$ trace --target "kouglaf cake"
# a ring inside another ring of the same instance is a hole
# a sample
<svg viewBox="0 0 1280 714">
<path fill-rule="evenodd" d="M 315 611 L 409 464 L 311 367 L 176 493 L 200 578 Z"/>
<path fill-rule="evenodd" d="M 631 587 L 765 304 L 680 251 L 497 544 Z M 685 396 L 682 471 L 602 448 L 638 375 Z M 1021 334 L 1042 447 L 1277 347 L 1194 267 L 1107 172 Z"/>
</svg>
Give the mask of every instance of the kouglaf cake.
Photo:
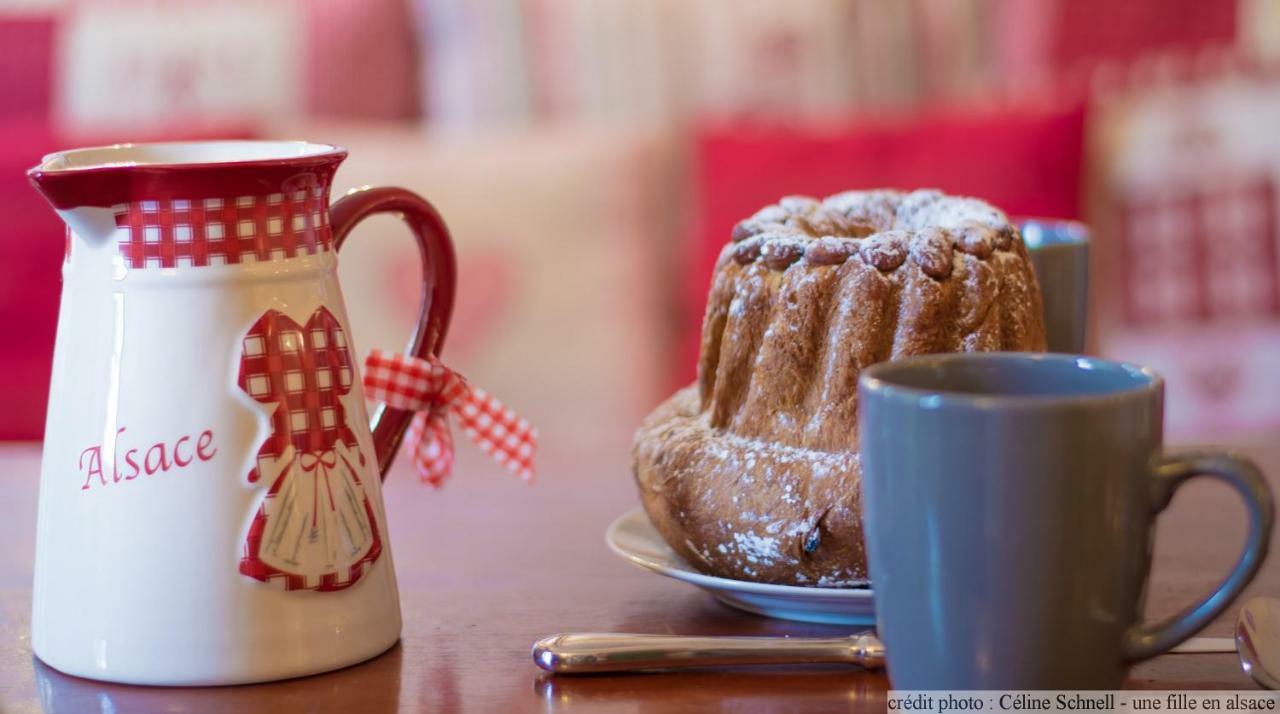
<svg viewBox="0 0 1280 714">
<path fill-rule="evenodd" d="M 1041 297 L 1022 237 L 1002 212 L 980 200 L 927 191 L 849 191 L 824 200 L 789 196 L 737 224 L 719 259 L 704 314 L 698 382 L 676 393 L 647 417 L 634 442 L 634 475 L 648 517 L 670 546 L 693 566 L 713 575 L 764 582 L 825 587 L 857 587 L 868 582 L 860 516 L 857 381 L 862 370 L 876 362 L 919 354 L 952 351 L 1045 350 Z"/>
</svg>

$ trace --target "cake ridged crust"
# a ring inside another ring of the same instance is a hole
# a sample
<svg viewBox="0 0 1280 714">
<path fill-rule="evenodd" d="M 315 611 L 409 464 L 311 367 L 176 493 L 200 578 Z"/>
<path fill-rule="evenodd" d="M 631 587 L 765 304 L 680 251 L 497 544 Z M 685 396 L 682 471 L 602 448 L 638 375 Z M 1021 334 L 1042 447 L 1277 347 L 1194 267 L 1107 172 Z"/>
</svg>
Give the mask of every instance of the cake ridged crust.
<svg viewBox="0 0 1280 714">
<path fill-rule="evenodd" d="M 857 381 L 864 367 L 885 360 L 940 351 L 1045 350 L 1040 293 L 1022 238 L 1001 212 L 980 200 L 947 196 L 936 191 L 870 191 L 841 193 L 823 200 L 790 196 L 738 224 L 716 267 L 704 321 L 698 382 L 671 397 L 648 417 L 636 436 L 635 477 L 647 514 L 667 542 L 694 567 L 724 577 L 788 584 L 842 587 L 865 585 L 867 577 L 860 516 L 860 474 L 857 450 Z"/>
</svg>

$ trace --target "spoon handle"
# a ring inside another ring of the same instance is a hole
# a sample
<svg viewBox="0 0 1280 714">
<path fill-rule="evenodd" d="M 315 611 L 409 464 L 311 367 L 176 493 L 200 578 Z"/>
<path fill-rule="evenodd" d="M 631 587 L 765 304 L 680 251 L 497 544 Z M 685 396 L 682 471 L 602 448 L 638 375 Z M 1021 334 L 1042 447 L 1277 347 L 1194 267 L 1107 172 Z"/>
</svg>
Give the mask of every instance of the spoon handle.
<svg viewBox="0 0 1280 714">
<path fill-rule="evenodd" d="M 869 632 L 851 637 L 819 638 L 779 637 L 712 637 L 608 633 L 582 633 L 554 635 L 535 642 L 532 652 L 535 663 L 545 670 L 560 674 L 574 674 L 714 666 L 843 663 L 878 669 L 884 665 L 883 646 L 875 636 Z"/>
</svg>

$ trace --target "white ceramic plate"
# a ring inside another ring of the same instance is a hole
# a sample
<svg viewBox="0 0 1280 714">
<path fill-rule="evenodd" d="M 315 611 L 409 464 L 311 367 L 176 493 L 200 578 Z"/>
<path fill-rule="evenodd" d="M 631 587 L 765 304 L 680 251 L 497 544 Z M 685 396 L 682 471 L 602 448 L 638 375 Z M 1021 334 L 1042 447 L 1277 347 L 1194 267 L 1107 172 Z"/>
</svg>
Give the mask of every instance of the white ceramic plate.
<svg viewBox="0 0 1280 714">
<path fill-rule="evenodd" d="M 853 625 L 873 625 L 875 621 L 871 588 L 841 589 L 779 585 L 735 580 L 698 573 L 668 547 L 649 521 L 642 508 L 635 508 L 614 521 L 606 533 L 606 541 L 611 550 L 637 566 L 701 587 L 722 602 L 733 607 L 756 614 L 783 619 L 830 624 Z"/>
</svg>

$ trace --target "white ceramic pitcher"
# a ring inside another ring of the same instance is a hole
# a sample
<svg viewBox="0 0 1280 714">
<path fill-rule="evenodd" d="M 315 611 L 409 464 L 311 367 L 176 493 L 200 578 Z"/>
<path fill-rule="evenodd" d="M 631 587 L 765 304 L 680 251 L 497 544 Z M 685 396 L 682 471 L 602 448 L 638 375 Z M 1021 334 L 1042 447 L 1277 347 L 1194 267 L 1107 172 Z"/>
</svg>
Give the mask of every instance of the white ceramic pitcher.
<svg viewBox="0 0 1280 714">
<path fill-rule="evenodd" d="M 389 410 L 368 421 L 336 268 L 337 251 L 354 225 L 373 212 L 397 212 L 409 223 L 421 247 L 424 265 L 422 317 L 409 351 L 419 356 L 438 351 L 446 330 L 454 294 L 455 266 L 450 239 L 437 213 L 424 199 L 398 188 L 357 191 L 329 206 L 331 178 L 347 152 L 335 146 L 297 142 L 207 142 L 123 145 L 55 153 L 28 174 L 69 227 L 40 489 L 32 635 L 34 654 L 59 671 L 96 679 L 166 685 L 228 684 L 286 678 L 338 668 L 375 656 L 398 641 L 401 621 L 380 485 L 411 415 Z"/>
</svg>

